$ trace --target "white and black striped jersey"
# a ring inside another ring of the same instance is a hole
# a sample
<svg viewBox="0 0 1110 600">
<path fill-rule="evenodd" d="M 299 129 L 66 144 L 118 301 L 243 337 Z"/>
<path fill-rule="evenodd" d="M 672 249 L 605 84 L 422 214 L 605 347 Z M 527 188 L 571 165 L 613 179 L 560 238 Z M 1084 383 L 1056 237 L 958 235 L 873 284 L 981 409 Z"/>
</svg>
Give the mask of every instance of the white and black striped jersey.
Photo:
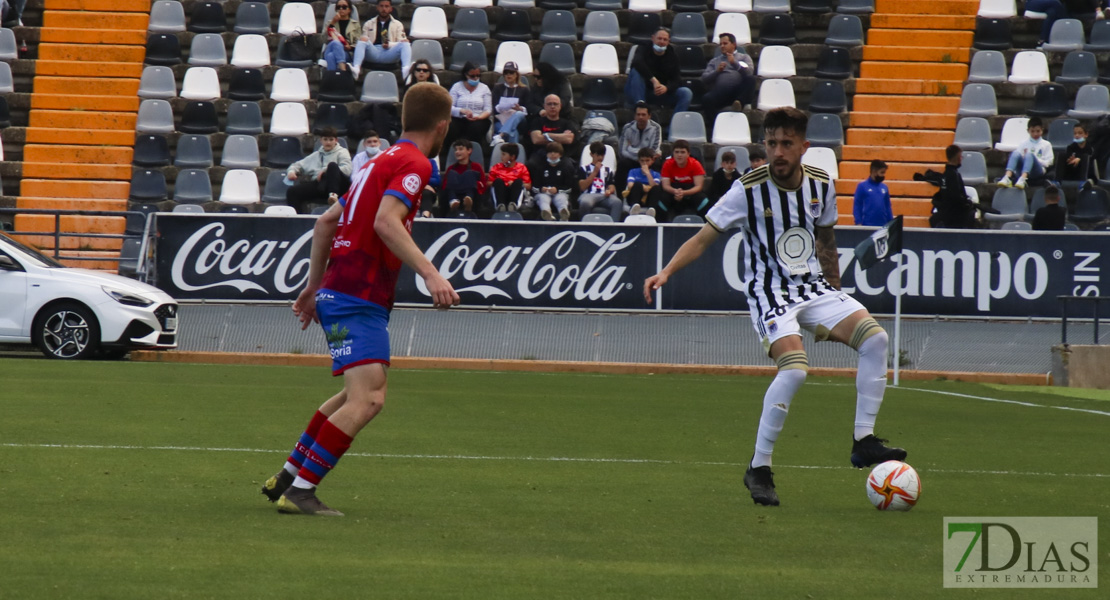
<svg viewBox="0 0 1110 600">
<path fill-rule="evenodd" d="M 833 226 L 837 220 L 836 196 L 833 181 L 823 169 L 802 165 L 803 179 L 798 190 L 788 190 L 778 187 L 771 177 L 768 164 L 742 176 L 707 214 L 707 222 L 720 232 L 737 227 L 741 228 L 743 237 L 742 260 L 745 270 L 743 281 L 751 310 L 760 314 L 782 307 L 816 298 L 824 294 L 837 291 L 826 282 L 816 255 L 815 227 Z"/>
</svg>

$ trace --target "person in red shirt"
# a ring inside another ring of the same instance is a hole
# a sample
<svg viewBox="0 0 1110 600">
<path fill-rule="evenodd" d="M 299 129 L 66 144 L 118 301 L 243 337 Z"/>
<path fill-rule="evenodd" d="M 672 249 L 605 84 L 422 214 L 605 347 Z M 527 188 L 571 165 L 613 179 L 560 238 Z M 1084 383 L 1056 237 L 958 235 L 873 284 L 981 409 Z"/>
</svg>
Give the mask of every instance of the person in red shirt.
<svg viewBox="0 0 1110 600">
<path fill-rule="evenodd" d="M 323 326 L 333 362 L 333 375 L 345 377 L 343 390 L 319 406 L 281 471 L 266 481 L 261 491 L 285 513 L 331 516 L 344 516 L 317 499 L 315 488 L 346 451 L 357 434 L 381 411 L 386 397 L 386 368 L 390 361 L 388 321 L 402 264 L 415 271 L 435 306 L 444 309 L 459 303 L 459 296 L 411 238 L 412 221 L 419 212 L 422 192 L 433 172 L 429 158 L 438 155 L 450 123 L 451 98 L 444 89 L 434 83 L 418 83 L 406 92 L 402 112 L 403 137 L 394 145 L 370 160 L 356 175 L 348 192 L 317 219 L 313 233 L 307 284 L 291 307 L 305 330 L 314 320 Z"/>
<path fill-rule="evenodd" d="M 671 157 L 664 162 L 661 173 L 664 196 L 660 206 L 662 214 L 660 220 L 666 222 L 681 214 L 696 214 L 703 218 L 711 206 L 704 190 L 705 170 L 698 160 L 690 156 L 688 140 L 677 140 L 674 144 Z"/>
<path fill-rule="evenodd" d="M 486 176 L 484 169 L 479 163 L 471 160 L 473 149 L 472 143 L 463 137 L 453 141 L 452 147 L 456 162 L 446 169 L 443 177 L 444 183 L 439 197 L 440 217 L 446 216 L 472 218 L 476 216 L 487 218 L 493 213 L 492 206 L 485 202 Z"/>
<path fill-rule="evenodd" d="M 528 168 L 522 163 L 516 161 L 519 155 L 519 148 L 517 144 L 508 143 L 501 145 L 501 162 L 491 166 L 489 176 L 489 192 L 490 200 L 498 212 L 510 211 L 514 212 L 523 206 L 526 199 L 525 193 L 531 186 L 531 178 Z"/>
</svg>

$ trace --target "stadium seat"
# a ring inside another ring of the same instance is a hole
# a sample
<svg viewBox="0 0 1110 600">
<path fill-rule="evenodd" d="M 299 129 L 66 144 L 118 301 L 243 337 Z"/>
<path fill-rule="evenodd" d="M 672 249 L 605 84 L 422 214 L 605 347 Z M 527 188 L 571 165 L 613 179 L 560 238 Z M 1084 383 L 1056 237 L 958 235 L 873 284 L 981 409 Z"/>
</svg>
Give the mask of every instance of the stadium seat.
<svg viewBox="0 0 1110 600">
<path fill-rule="evenodd" d="M 134 170 L 131 180 L 129 195 L 130 200 L 142 202 L 155 202 L 167 199 L 167 184 L 163 173 L 158 170 Z"/>
<path fill-rule="evenodd" d="M 181 56 L 180 43 L 175 35 L 163 33 L 153 33 L 148 36 L 144 63 L 154 65 L 171 66 L 181 63 Z"/>
<path fill-rule="evenodd" d="M 1091 52 L 1078 50 L 1067 53 L 1060 74 L 1056 77 L 1055 82 L 1061 84 L 1072 84 L 1083 85 L 1096 82 L 1098 78 L 1098 68 L 1095 55 Z"/>
<path fill-rule="evenodd" d="M 207 135 L 189 134 L 181 136 L 177 142 L 174 165 L 179 168 L 186 168 L 205 169 L 213 165 L 213 153 L 210 139 Z"/>
<path fill-rule="evenodd" d="M 988 18 L 1007 19 L 1017 15 L 1015 0 L 980 0 L 980 5 L 977 14 L 979 17 Z"/>
<path fill-rule="evenodd" d="M 176 180 L 173 200 L 178 203 L 189 205 L 197 205 L 213 201 L 213 192 L 207 169 L 183 169 L 178 171 Z"/>
<path fill-rule="evenodd" d="M 706 44 L 708 33 L 705 19 L 701 13 L 687 12 L 675 14 L 673 21 L 670 40 L 670 44 Z"/>
<path fill-rule="evenodd" d="M 740 13 L 721 13 L 718 17 L 715 23 L 714 31 L 712 39 L 718 41 L 722 33 L 730 33 L 735 36 L 737 44 L 741 46 L 753 43 L 749 22 L 746 14 Z"/>
<path fill-rule="evenodd" d="M 127 238 L 122 241 L 117 271 L 117 274 L 125 277 L 136 278 L 139 265 L 139 261 L 143 240 L 138 238 Z M 128 234 L 141 234 L 145 229 L 146 218 L 142 217 L 143 227 L 136 231 L 124 230 Z"/>
<path fill-rule="evenodd" d="M 531 55 L 531 51 L 527 43 L 518 41 L 510 41 L 499 43 L 495 60 L 494 71 L 501 73 L 504 64 L 511 61 L 516 62 L 521 73 L 530 73 L 534 70 Z"/>
<path fill-rule="evenodd" d="M 822 14 L 832 12 L 832 0 L 795 0 L 793 10 L 799 13 L 809 13 Z"/>
<path fill-rule="evenodd" d="M 623 8 L 622 0 L 587 0 L 584 4 L 584 8 L 589 11 L 621 11 Z"/>
<path fill-rule="evenodd" d="M 752 143 L 751 130 L 747 115 L 741 112 L 720 112 L 716 116 L 714 121 L 711 142 L 720 145 L 743 145 Z"/>
<path fill-rule="evenodd" d="M 1004 55 L 999 51 L 993 50 L 977 51 L 973 54 L 969 70 L 968 81 L 972 83 L 981 83 L 994 84 L 1006 82 L 1008 75 Z"/>
<path fill-rule="evenodd" d="M 260 166 L 260 156 L 256 137 L 247 135 L 237 135 L 228 136 L 223 146 L 220 166 L 231 169 L 253 169 Z"/>
<path fill-rule="evenodd" d="M 585 119 L 596 118 L 604 118 L 612 123 L 615 129 L 619 132 L 620 128 L 615 112 L 611 110 L 588 110 Z"/>
<path fill-rule="evenodd" d="M 264 35 L 256 34 L 241 34 L 236 38 L 233 48 L 230 64 L 237 67 L 246 68 L 258 68 L 270 66 L 270 53 L 268 43 Z"/>
<path fill-rule="evenodd" d="M 451 61 L 447 68 L 451 71 L 460 72 L 465 64 L 469 62 L 476 64 L 481 71 L 489 71 L 485 46 L 481 42 L 467 40 L 457 42 L 454 46 L 451 57 Z"/>
<path fill-rule="evenodd" d="M 550 42 L 544 44 L 539 56 L 539 62 L 551 64 L 561 73 L 565 75 L 574 75 L 577 71 L 577 66 L 575 62 L 573 47 L 569 43 Z"/>
<path fill-rule="evenodd" d="M 296 102 L 283 102 L 277 104 L 274 108 L 271 116 L 270 133 L 279 136 L 297 136 L 309 133 L 309 129 L 307 113 L 303 104 Z"/>
<path fill-rule="evenodd" d="M 324 102 L 347 102 L 356 100 L 355 89 L 355 80 L 349 71 L 335 71 L 323 70 L 318 86 L 317 100 Z"/>
<path fill-rule="evenodd" d="M 1023 221 L 1012 221 L 1001 224 L 1001 230 L 1012 231 L 1025 231 L 1032 230 L 1032 226 L 1031 223 Z"/>
<path fill-rule="evenodd" d="M 589 213 L 581 217 L 581 222 L 586 223 L 613 223 L 614 221 L 611 215 L 598 213 Z"/>
<path fill-rule="evenodd" d="M 839 179 L 838 166 L 835 153 L 831 148 L 811 146 L 803 155 L 801 161 L 803 165 L 808 165 L 823 169 L 834 179 Z"/>
<path fill-rule="evenodd" d="M 709 10 L 708 4 L 708 0 L 672 0 L 670 8 L 673 12 L 680 13 L 684 12 L 703 13 Z"/>
<path fill-rule="evenodd" d="M 714 0 L 713 9 L 721 13 L 746 13 L 752 11 L 752 0 Z"/>
<path fill-rule="evenodd" d="M 1000 137 L 1000 141 L 995 144 L 995 149 L 1004 152 L 1013 152 L 1021 142 L 1028 138 L 1027 127 L 1029 119 L 1024 117 L 1009 118 L 1004 124 Z"/>
<path fill-rule="evenodd" d="M 0 128 L 11 127 L 11 121 L 10 110 L 6 97 L 0 94 Z M 4 195 L 3 194 L 2 188 L 0 188 L 0 196 Z M 2 150 L 1 146 L 0 150 Z M 1 156 L 0 160 L 2 160 Z"/>
<path fill-rule="evenodd" d="M 249 69 L 243 68 L 232 71 L 228 86 L 228 98 L 235 100 L 257 101 L 265 98 L 265 89 L 262 71 L 258 69 Z"/>
<path fill-rule="evenodd" d="M 1035 91 L 1033 105 L 1028 108 L 1026 113 L 1032 116 L 1053 117 L 1063 114 L 1068 110 L 1068 94 L 1065 87 L 1056 83 L 1045 83 L 1037 86 Z"/>
<path fill-rule="evenodd" d="M 523 217 L 520 212 L 510 211 L 505 211 L 503 212 L 496 212 L 491 216 L 491 220 L 498 221 L 524 221 Z"/>
<path fill-rule="evenodd" d="M 298 213 L 294 207 L 286 205 L 267 206 L 263 212 L 264 215 L 273 216 L 296 216 Z"/>
<path fill-rule="evenodd" d="M 673 141 L 683 139 L 693 143 L 706 143 L 708 140 L 704 120 L 700 113 L 688 111 L 674 113 L 671 119 L 668 140 Z"/>
<path fill-rule="evenodd" d="M 287 2 L 282 6 L 279 17 L 277 33 L 282 36 L 290 36 L 297 32 L 309 35 L 318 33 L 317 24 L 312 5 L 298 2 Z M 446 29 L 443 37 L 446 37 Z"/>
<path fill-rule="evenodd" d="M 330 23 L 336 14 L 336 2 L 329 2 L 326 7 L 324 16 L 321 22 L 323 24 Z M 351 19 L 360 23 L 364 22 L 359 16 L 357 3 L 352 3 L 349 15 Z M 326 30 L 326 26 L 322 26 L 321 28 Z"/>
<path fill-rule="evenodd" d="M 1041 48 L 1047 52 L 1065 52 L 1084 49 L 1085 41 L 1085 36 L 1082 23 L 1079 19 L 1066 18 L 1057 20 L 1052 26 L 1049 38 Z"/>
<path fill-rule="evenodd" d="M 655 218 L 647 214 L 637 214 L 635 215 L 629 215 L 624 219 L 623 223 L 629 225 L 656 225 L 657 223 Z"/>
<path fill-rule="evenodd" d="M 323 129 L 327 127 L 335 129 L 340 137 L 345 137 L 348 131 L 349 113 L 346 104 L 338 103 L 320 103 L 317 108 L 316 114 L 313 123 L 313 131 L 314 135 L 321 135 Z"/>
<path fill-rule="evenodd" d="M 151 5 L 148 27 L 148 33 L 171 33 L 182 32 L 186 30 L 186 21 L 182 3 L 175 0 L 158 0 Z"/>
<path fill-rule="evenodd" d="M 1088 186 L 1081 190 L 1076 200 L 1074 207 L 1069 211 L 1068 220 L 1077 223 L 1096 223 L 1110 217 L 1110 198 L 1105 188 L 1094 186 Z"/>
<path fill-rule="evenodd" d="M 1044 53 L 1037 51 L 1021 51 L 1016 54 L 1011 65 L 1011 73 L 1008 81 L 1012 83 L 1025 84 L 1034 84 L 1047 82 L 1050 80 L 1047 59 Z"/>
<path fill-rule="evenodd" d="M 291 44 L 289 37 L 280 37 L 275 54 L 273 64 L 278 67 L 285 68 L 307 68 L 317 63 L 310 58 L 301 59 L 292 57 L 290 52 Z"/>
<path fill-rule="evenodd" d="M 303 69 L 284 68 L 276 70 L 272 83 L 270 98 L 278 102 L 298 102 L 310 99 L 310 91 L 306 73 Z"/>
<path fill-rule="evenodd" d="M 774 45 L 789 46 L 796 43 L 796 32 L 794 23 L 789 14 L 770 14 L 763 17 L 759 31 L 759 43 L 767 46 Z"/>
<path fill-rule="evenodd" d="M 982 50 L 1009 50 L 1012 46 L 1011 26 L 1009 19 L 977 19 L 973 47 Z"/>
<path fill-rule="evenodd" d="M 750 167 L 750 159 L 748 150 L 746 146 L 741 146 L 727 145 L 718 147 L 713 167 L 714 170 L 721 168 L 721 163 L 724 152 L 732 151 L 736 157 L 737 168 L 742 171 Z"/>
<path fill-rule="evenodd" d="M 785 13 L 791 11 L 791 5 L 790 0 L 753 0 L 752 5 L 752 11 L 759 13 Z"/>
<path fill-rule="evenodd" d="M 205 212 L 202 206 L 200 206 L 201 203 L 180 203 L 174 206 L 172 213 L 201 214 Z M 211 201 L 211 197 L 210 197 L 203 202 Z M 175 195 L 175 202 L 179 202 L 176 198 L 176 192 Z"/>
<path fill-rule="evenodd" d="M 1064 118 L 1060 118 L 1052 121 L 1048 126 L 1043 138 L 1051 143 L 1055 152 L 1064 152 L 1067 146 L 1073 142 L 1074 128 L 1078 123 L 1077 119 Z"/>
<path fill-rule="evenodd" d="M 214 100 L 220 98 L 220 84 L 216 70 L 211 67 L 189 67 L 184 76 L 180 97 L 191 100 Z"/>
<path fill-rule="evenodd" d="M 629 14 L 628 31 L 624 41 L 634 44 L 641 44 L 648 43 L 654 33 L 662 25 L 661 16 L 657 13 L 634 13 Z"/>
<path fill-rule="evenodd" d="M 430 63 L 433 70 L 444 70 L 446 66 L 443 48 L 439 40 L 435 40 L 422 39 L 411 41 L 412 56 L 413 60 L 425 59 Z"/>
<path fill-rule="evenodd" d="M 136 124 L 136 131 L 144 133 L 163 134 L 175 132 L 173 111 L 168 101 L 161 99 L 143 99 L 140 104 Z"/>
<path fill-rule="evenodd" d="M 252 34 L 265 35 L 272 32 L 268 3 L 262 2 L 243 2 L 238 6 L 233 31 L 240 34 Z"/>
<path fill-rule="evenodd" d="M 527 42 L 533 39 L 531 27 L 531 18 L 526 10 L 518 9 L 510 9 L 503 12 L 496 29 L 493 35 L 494 39 L 510 42 Z"/>
<path fill-rule="evenodd" d="M 144 68 L 141 76 L 138 97 L 146 99 L 169 99 L 177 96 L 177 91 L 174 73 L 169 67 L 152 65 Z"/>
<path fill-rule="evenodd" d="M 243 214 L 251 213 L 249 209 L 245 204 L 231 203 L 223 203 L 218 208 L 218 212 L 222 213 Z"/>
<path fill-rule="evenodd" d="M 847 110 L 847 98 L 843 83 L 836 80 L 830 80 L 826 81 L 818 80 L 811 94 L 809 111 L 817 113 L 840 113 Z"/>
<path fill-rule="evenodd" d="M 265 161 L 265 166 L 273 168 L 287 169 L 289 165 L 304 158 L 301 143 L 299 138 L 292 136 L 279 136 L 271 139 L 268 146 Z"/>
<path fill-rule="evenodd" d="M 837 8 L 837 12 L 847 14 L 869 14 L 875 12 L 874 0 L 839 0 Z"/>
<path fill-rule="evenodd" d="M 1089 52 L 1110 52 L 1110 20 L 1103 19 L 1094 22 L 1091 29 L 1088 42 L 1083 48 Z"/>
<path fill-rule="evenodd" d="M 446 15 L 443 9 L 437 6 L 420 6 L 413 12 L 408 36 L 412 39 L 443 39 L 449 37 Z"/>
<path fill-rule="evenodd" d="M 603 165 L 615 170 L 617 167 L 617 155 L 614 148 L 612 146 L 606 145 L 606 153 L 603 159 Z M 591 159 L 588 145 L 583 149 L 578 162 L 579 165 L 590 164 Z"/>
<path fill-rule="evenodd" d="M 19 56 L 18 44 L 13 30 L 6 28 L 0 28 L 0 61 L 7 62 L 17 60 Z"/>
<path fill-rule="evenodd" d="M 840 14 L 833 17 L 830 21 L 827 36 L 825 40 L 825 45 L 853 47 L 864 45 L 864 36 L 862 23 L 859 17 L 855 15 L 846 15 Z"/>
<path fill-rule="evenodd" d="M 985 156 L 981 152 L 973 151 L 966 151 L 962 153 L 962 162 L 959 171 L 965 183 L 971 185 L 979 185 L 986 184 L 988 179 Z"/>
<path fill-rule="evenodd" d="M 984 213 L 984 219 L 988 222 L 997 226 L 1002 223 L 1014 221 L 1023 221 L 1028 209 L 1028 205 L 1025 190 L 1014 188 L 999 188 L 995 192 L 990 204 L 992 209 L 997 210 L 1000 214 Z"/>
<path fill-rule="evenodd" d="M 1076 94 L 1074 108 L 1068 111 L 1068 116 L 1079 119 L 1095 119 L 1110 112 L 1110 92 L 1105 85 L 1089 84 L 1081 87 Z"/>
<path fill-rule="evenodd" d="M 1029 209 L 1025 216 L 1026 220 L 1031 222 L 1039 209 L 1045 206 L 1045 187 L 1038 187 L 1034 192 L 1029 204 Z M 1066 194 L 1059 194 L 1059 203 L 1063 208 L 1067 209 L 1067 203 Z"/>
<path fill-rule="evenodd" d="M 793 52 L 789 46 L 765 46 L 760 53 L 757 68 L 757 76 L 767 79 L 778 79 L 796 76 L 796 70 Z"/>
<path fill-rule="evenodd" d="M 474 40 L 481 41 L 489 38 L 490 26 L 487 14 L 484 10 L 468 8 L 458 10 L 455 16 L 451 29 L 450 38 L 464 40 Z"/>
<path fill-rule="evenodd" d="M 450 0 L 415 0 L 411 3 L 415 6 L 419 7 L 428 6 L 432 6 L 436 7 L 445 6 L 450 4 Z"/>
<path fill-rule="evenodd" d="M 995 91 L 991 85 L 980 83 L 965 84 L 961 97 L 960 105 L 957 114 L 958 116 L 987 117 L 998 115 L 998 109 Z"/>
<path fill-rule="evenodd" d="M 192 41 L 188 64 L 195 66 L 219 67 L 227 64 L 226 47 L 223 38 L 218 34 L 210 33 L 196 34 Z"/>
<path fill-rule="evenodd" d="M 839 114 L 817 113 L 809 117 L 807 128 L 807 141 L 813 146 L 834 148 L 844 145 L 844 135 L 843 126 Z"/>
<path fill-rule="evenodd" d="M 374 71 L 366 74 L 363 85 L 360 101 L 368 103 L 394 103 L 399 102 L 399 89 L 395 74 L 391 72 Z"/>
<path fill-rule="evenodd" d="M 576 23 L 573 13 L 569 11 L 554 10 L 545 12 L 541 23 L 539 39 L 544 42 L 557 42 L 572 43 L 578 40 Z"/>
<path fill-rule="evenodd" d="M 258 102 L 250 101 L 236 101 L 229 104 L 226 119 L 225 134 L 261 135 L 264 131 L 262 114 Z"/>
<path fill-rule="evenodd" d="M 0 94 L 9 94 L 14 93 L 14 80 L 12 74 L 10 65 L 6 62 L 0 62 Z"/>
<path fill-rule="evenodd" d="M 705 220 L 696 214 L 682 214 L 674 217 L 670 222 L 674 224 L 686 224 L 701 225 L 705 223 Z"/>
<path fill-rule="evenodd" d="M 614 76 L 620 74 L 620 68 L 616 49 L 613 45 L 606 43 L 593 43 L 586 46 L 583 55 L 580 73 L 589 76 Z"/>
<path fill-rule="evenodd" d="M 960 119 L 957 124 L 953 143 L 966 151 L 977 151 L 991 149 L 993 141 L 989 123 L 984 117 L 965 117 Z"/>
<path fill-rule="evenodd" d="M 286 205 L 287 199 L 287 191 L 289 187 L 284 184 L 284 179 L 285 175 L 284 171 L 275 169 L 270 171 L 265 182 L 261 198 L 261 202 L 277 205 Z"/>
<path fill-rule="evenodd" d="M 252 170 L 235 169 L 227 171 L 222 182 L 219 201 L 229 204 L 251 204 L 260 202 L 259 186 L 257 177 Z"/>
<path fill-rule="evenodd" d="M 850 55 L 848 49 L 832 46 L 823 46 L 817 60 L 816 68 L 813 74 L 816 77 L 824 79 L 846 79 L 852 77 L 852 64 Z"/>
<path fill-rule="evenodd" d="M 701 44 L 697 45 L 678 45 L 674 47 L 679 60 L 680 72 L 683 77 L 700 77 L 707 63 Z"/>
<path fill-rule="evenodd" d="M 628 10 L 634 12 L 639 12 L 658 13 L 667 10 L 666 0 L 629 0 L 628 6 Z"/>
<path fill-rule="evenodd" d="M 761 82 L 759 89 L 757 103 L 757 110 L 766 111 L 776 108 L 789 106 L 790 107 L 796 107 L 795 98 L 793 87 L 790 81 L 785 79 L 772 79 Z"/>
<path fill-rule="evenodd" d="M 227 31 L 227 21 L 223 5 L 217 2 L 196 2 L 192 6 L 188 22 L 188 31 L 199 33 L 222 33 Z"/>
<path fill-rule="evenodd" d="M 609 44 L 616 43 L 621 41 L 620 27 L 615 13 L 606 11 L 589 12 L 586 17 L 582 34 L 582 41 L 589 43 L 604 43 Z"/>
<path fill-rule="evenodd" d="M 573 0 L 536 0 L 536 6 L 545 10 L 571 10 L 578 8 L 578 4 Z"/>
<path fill-rule="evenodd" d="M 585 109 L 602 109 L 611 110 L 617 108 L 620 102 L 615 82 L 611 79 L 604 77 L 593 77 L 586 80 L 583 87 L 583 91 L 580 99 Z"/>
<path fill-rule="evenodd" d="M 147 167 L 155 167 L 168 166 L 171 161 L 168 143 L 165 135 L 137 134 L 134 142 L 132 165 Z"/>
</svg>

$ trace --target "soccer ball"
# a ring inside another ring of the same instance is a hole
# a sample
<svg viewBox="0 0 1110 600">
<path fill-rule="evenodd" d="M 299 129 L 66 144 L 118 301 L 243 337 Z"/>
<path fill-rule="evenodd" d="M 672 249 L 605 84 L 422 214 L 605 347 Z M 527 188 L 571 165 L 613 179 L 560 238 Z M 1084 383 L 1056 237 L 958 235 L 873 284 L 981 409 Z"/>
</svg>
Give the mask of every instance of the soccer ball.
<svg viewBox="0 0 1110 600">
<path fill-rule="evenodd" d="M 884 462 L 874 467 L 867 479 L 866 490 L 869 500 L 878 510 L 908 511 L 915 505 L 919 497 L 921 489 L 920 479 L 917 472 L 909 465 L 903 462 L 893 460 Z"/>
</svg>

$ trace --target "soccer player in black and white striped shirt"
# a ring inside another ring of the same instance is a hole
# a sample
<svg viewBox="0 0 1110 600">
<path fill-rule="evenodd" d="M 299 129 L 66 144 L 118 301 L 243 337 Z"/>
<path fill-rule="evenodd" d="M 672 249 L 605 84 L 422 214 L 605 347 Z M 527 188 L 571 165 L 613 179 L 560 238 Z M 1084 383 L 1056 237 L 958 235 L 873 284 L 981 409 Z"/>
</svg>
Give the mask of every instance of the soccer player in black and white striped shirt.
<svg viewBox="0 0 1110 600">
<path fill-rule="evenodd" d="M 644 292 L 647 301 L 675 273 L 698 258 L 722 233 L 739 227 L 744 237 L 743 258 L 746 270 L 744 283 L 753 324 L 771 358 L 775 361 L 779 372 L 766 391 L 753 457 L 743 480 L 756 504 L 779 505 L 770 467 L 773 446 L 783 426 L 792 399 L 805 380 L 809 364 L 801 338 L 801 328 L 812 332 L 818 341 L 831 340 L 846 344 L 860 353 L 856 379 L 857 399 L 851 463 L 860 468 L 888 460 L 905 460 L 906 450 L 888 447 L 874 435 L 874 426 L 886 386 L 888 335 L 859 302 L 840 290 L 839 262 L 833 227 L 838 219 L 834 183 L 824 170 L 801 164 L 801 158 L 809 146 L 806 137 L 807 116 L 793 107 L 768 111 L 764 121 L 765 146 L 769 163 L 742 176 L 707 214 L 707 224 L 679 249 L 664 269 L 645 281 Z"/>
</svg>

